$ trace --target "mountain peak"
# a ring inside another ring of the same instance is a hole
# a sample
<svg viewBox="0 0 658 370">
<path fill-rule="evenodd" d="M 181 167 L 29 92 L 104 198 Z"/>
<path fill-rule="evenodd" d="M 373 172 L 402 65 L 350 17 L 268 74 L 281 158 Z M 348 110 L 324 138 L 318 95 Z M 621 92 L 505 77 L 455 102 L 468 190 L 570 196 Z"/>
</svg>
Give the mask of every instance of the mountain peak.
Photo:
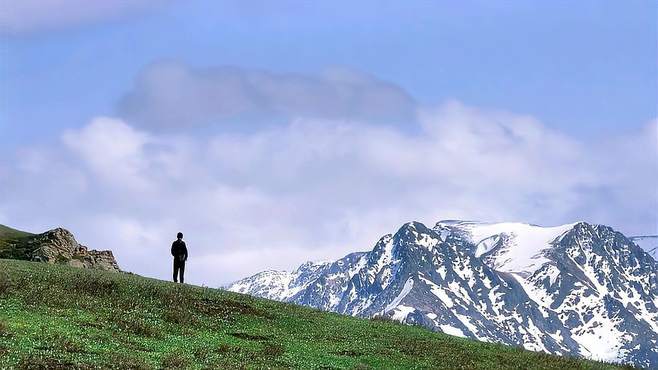
<svg viewBox="0 0 658 370">
<path fill-rule="evenodd" d="M 398 232 L 408 230 L 419 231 L 423 232 L 425 230 L 429 230 L 423 223 L 416 221 L 411 221 L 406 223 L 405 223 L 399 228 Z"/>
<path fill-rule="evenodd" d="M 422 223 L 414 221 L 403 224 L 393 236 L 393 240 L 395 240 L 394 253 L 399 256 L 402 251 L 409 251 L 419 247 L 425 249 L 432 249 L 441 241 L 441 237 L 433 230 L 427 227 Z"/>
</svg>

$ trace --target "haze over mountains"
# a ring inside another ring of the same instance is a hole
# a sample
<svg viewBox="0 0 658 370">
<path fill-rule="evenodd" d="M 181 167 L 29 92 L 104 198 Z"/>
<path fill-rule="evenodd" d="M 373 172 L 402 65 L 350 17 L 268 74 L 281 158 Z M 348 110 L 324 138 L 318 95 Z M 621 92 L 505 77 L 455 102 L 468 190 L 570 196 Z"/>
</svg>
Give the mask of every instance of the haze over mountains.
<svg viewBox="0 0 658 370">
<path fill-rule="evenodd" d="M 647 237 L 631 239 L 605 225 L 594 225 L 583 222 L 548 228 L 518 223 L 492 224 L 453 220 L 439 222 L 431 229 L 418 222 L 406 223 L 396 233 L 383 236 L 369 252 L 352 253 L 334 262 L 306 263 L 293 272 L 266 271 L 231 284 L 229 290 L 361 317 L 385 316 L 407 323 L 420 324 L 432 330 L 480 340 L 521 346 L 528 349 L 556 354 L 581 356 L 594 359 L 627 363 L 643 367 L 658 367 L 658 264 L 654 258 L 635 243 L 655 240 Z"/>
<path fill-rule="evenodd" d="M 629 237 L 632 241 L 641 247 L 655 259 L 653 260 L 658 260 L 658 235 L 646 235 L 644 236 L 637 236 Z"/>
</svg>

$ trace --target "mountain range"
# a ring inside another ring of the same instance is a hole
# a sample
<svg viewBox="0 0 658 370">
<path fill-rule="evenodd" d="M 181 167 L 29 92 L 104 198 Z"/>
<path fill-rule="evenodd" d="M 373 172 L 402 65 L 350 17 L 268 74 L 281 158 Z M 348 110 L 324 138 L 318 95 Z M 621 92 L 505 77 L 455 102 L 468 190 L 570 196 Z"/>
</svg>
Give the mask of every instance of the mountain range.
<svg viewBox="0 0 658 370">
<path fill-rule="evenodd" d="M 336 261 L 319 263 L 307 262 L 293 271 L 265 271 L 231 284 L 228 290 L 360 317 L 382 316 L 405 323 L 423 326 L 431 330 L 474 339 L 523 347 L 530 350 L 629 364 L 649 368 L 658 368 L 658 264 L 654 257 L 635 243 L 652 238 L 632 239 L 607 226 L 581 222 L 555 227 L 544 227 L 520 223 L 489 223 L 448 220 L 438 222 L 432 229 L 419 222 L 406 223 L 394 233 L 383 236 L 370 251 L 352 253 Z"/>
</svg>

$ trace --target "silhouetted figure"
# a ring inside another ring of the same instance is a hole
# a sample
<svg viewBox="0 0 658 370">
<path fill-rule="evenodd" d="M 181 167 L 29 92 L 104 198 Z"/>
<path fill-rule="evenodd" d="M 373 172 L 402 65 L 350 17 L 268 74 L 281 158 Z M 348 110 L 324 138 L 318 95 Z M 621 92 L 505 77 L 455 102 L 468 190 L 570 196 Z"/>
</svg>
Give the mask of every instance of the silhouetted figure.
<svg viewBox="0 0 658 370">
<path fill-rule="evenodd" d="M 180 273 L 180 283 L 184 283 L 184 278 L 185 262 L 188 257 L 188 253 L 185 242 L 182 239 L 183 235 L 180 231 L 177 235 L 177 240 L 172 243 L 171 249 L 171 253 L 174 258 L 173 267 L 173 281 L 178 283 L 178 276 Z"/>
</svg>

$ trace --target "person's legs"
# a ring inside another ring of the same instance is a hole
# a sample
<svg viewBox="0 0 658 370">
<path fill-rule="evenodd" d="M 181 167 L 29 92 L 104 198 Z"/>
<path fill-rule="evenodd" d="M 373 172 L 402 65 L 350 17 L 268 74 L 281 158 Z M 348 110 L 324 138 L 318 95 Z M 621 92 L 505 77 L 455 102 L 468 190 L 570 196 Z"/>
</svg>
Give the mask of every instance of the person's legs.
<svg viewBox="0 0 658 370">
<path fill-rule="evenodd" d="M 184 275 L 185 265 L 185 261 L 181 261 L 179 266 L 180 268 L 180 283 L 184 283 Z"/>
<path fill-rule="evenodd" d="M 178 282 L 177 275 L 178 277 L 179 267 L 176 258 L 174 258 L 173 267 L 173 280 L 175 283 Z"/>
</svg>

